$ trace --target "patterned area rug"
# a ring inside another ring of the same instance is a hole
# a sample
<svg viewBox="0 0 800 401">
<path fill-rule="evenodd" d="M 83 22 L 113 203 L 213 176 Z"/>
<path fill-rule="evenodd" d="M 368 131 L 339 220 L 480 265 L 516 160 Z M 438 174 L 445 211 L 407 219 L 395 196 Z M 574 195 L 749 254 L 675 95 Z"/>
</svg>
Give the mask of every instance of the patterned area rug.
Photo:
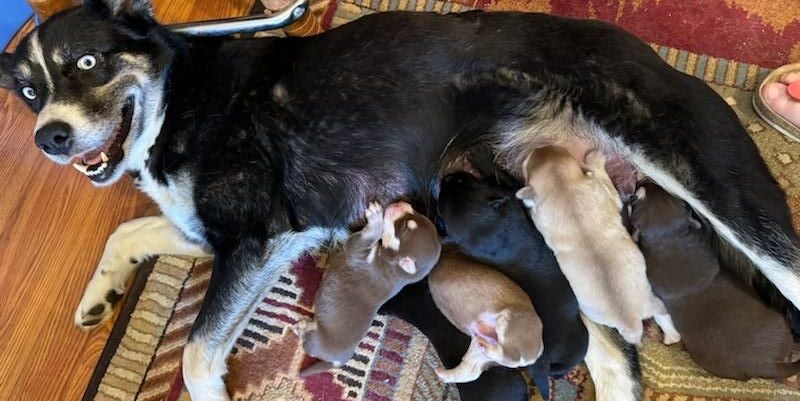
<svg viewBox="0 0 800 401">
<path fill-rule="evenodd" d="M 305 360 L 297 339 L 290 329 L 299 317 L 311 315 L 313 297 L 327 262 L 325 255 L 307 255 L 287 268 L 278 284 L 268 292 L 236 345 L 229 362 L 228 387 L 236 400 L 379 401 L 458 400 L 454 387 L 442 385 L 432 371 L 440 362 L 426 339 L 409 324 L 394 318 L 376 317 L 352 362 L 333 372 L 299 380 L 296 373 Z M 180 355 L 210 278 L 210 262 L 162 256 L 152 269 L 138 298 L 130 301 L 131 318 L 119 320 L 114 330 L 119 341 L 111 341 L 105 352 L 107 364 L 100 365 L 85 399 L 101 401 L 165 401 L 188 400 L 180 373 Z M 754 139 L 775 176 L 787 192 L 795 221 L 800 221 L 800 144 L 788 141 L 757 118 L 751 106 L 752 89 L 768 71 L 755 65 L 654 45 L 654 49 L 677 69 L 704 79 L 734 108 Z M 796 377 L 778 383 L 765 380 L 739 382 L 715 378 L 694 365 L 679 345 L 668 347 L 661 345 L 650 331 L 641 349 L 645 401 L 800 401 L 800 380 Z M 319 11 L 325 27 L 337 26 L 365 14 L 396 8 L 449 12 L 470 9 L 465 4 L 418 0 L 340 0 Z M 578 367 L 565 378 L 551 383 L 553 399 L 559 401 L 594 401 L 592 383 L 584 367 Z M 551 11 L 572 1 L 479 0 L 473 5 L 495 9 L 512 7 L 530 10 L 549 3 Z M 647 8 L 648 0 L 634 0 L 632 7 Z M 718 0 L 720 4 L 734 6 L 747 1 Z M 603 5 L 618 3 L 612 0 Z"/>
</svg>

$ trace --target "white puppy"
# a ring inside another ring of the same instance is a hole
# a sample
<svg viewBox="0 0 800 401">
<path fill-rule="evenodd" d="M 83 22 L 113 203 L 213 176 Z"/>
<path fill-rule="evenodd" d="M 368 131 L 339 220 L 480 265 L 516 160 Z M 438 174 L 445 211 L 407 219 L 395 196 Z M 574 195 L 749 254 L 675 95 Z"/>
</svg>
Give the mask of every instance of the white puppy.
<svg viewBox="0 0 800 401">
<path fill-rule="evenodd" d="M 643 319 L 654 317 L 665 333 L 664 342 L 669 345 L 681 340 L 662 301 L 654 295 L 646 275 L 645 259 L 623 225 L 620 213 L 622 203 L 614 186 L 605 169 L 605 158 L 599 151 L 590 151 L 585 158 L 586 171 L 570 153 L 559 147 L 545 147 L 535 150 L 525 161 L 523 169 L 528 186 L 519 190 L 517 196 L 530 210 L 533 222 L 555 254 L 557 261 L 575 293 L 582 311 L 590 320 L 616 328 L 628 343 L 639 344 L 643 331 Z"/>
</svg>

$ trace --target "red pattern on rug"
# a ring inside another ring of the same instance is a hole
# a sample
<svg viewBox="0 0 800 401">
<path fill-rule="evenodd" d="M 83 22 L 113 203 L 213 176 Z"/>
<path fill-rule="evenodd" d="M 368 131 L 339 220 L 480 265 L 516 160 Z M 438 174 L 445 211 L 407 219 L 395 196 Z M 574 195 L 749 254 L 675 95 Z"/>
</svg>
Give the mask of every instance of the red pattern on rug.
<svg viewBox="0 0 800 401">
<path fill-rule="evenodd" d="M 800 61 L 800 1 L 794 0 L 588 0 L 455 0 L 455 2 L 471 7 L 487 10 L 514 10 L 537 11 L 570 17 L 600 19 L 620 26 L 646 41 L 699 53 L 773 68 L 787 63 Z"/>
</svg>

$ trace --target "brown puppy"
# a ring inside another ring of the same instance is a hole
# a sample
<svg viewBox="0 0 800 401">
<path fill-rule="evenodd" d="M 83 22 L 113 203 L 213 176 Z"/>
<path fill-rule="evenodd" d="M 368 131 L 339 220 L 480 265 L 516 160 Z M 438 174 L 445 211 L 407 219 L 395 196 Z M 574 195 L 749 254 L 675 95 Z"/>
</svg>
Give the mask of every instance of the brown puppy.
<svg viewBox="0 0 800 401">
<path fill-rule="evenodd" d="M 534 223 L 555 255 L 557 261 L 575 293 L 582 311 L 590 320 L 616 328 L 628 343 L 639 344 L 643 331 L 643 319 L 654 317 L 665 333 L 664 343 L 671 344 L 681 340 L 662 301 L 655 297 L 647 278 L 644 258 L 622 223 L 620 198 L 605 169 L 606 160 L 599 151 L 588 152 L 584 161 L 589 171 L 584 171 L 579 162 L 565 149 L 558 147 L 543 147 L 531 153 L 524 164 L 523 169 L 528 185 L 518 191 L 517 196 L 529 209 Z"/>
<path fill-rule="evenodd" d="M 433 223 L 425 217 L 414 212 L 411 206 L 404 202 L 397 202 L 387 207 L 385 214 L 379 204 L 372 202 L 366 213 L 367 224 L 362 230 L 351 235 L 345 243 L 342 250 L 333 255 L 315 298 L 315 319 L 299 321 L 294 331 L 301 337 L 306 354 L 330 363 L 317 363 L 300 373 L 305 376 L 325 370 L 332 366 L 339 366 L 351 358 L 358 343 L 368 330 L 370 323 L 381 306 L 408 284 L 419 281 L 426 276 L 438 261 L 441 247 L 437 231 Z"/>
<path fill-rule="evenodd" d="M 692 219 L 691 213 L 686 204 L 654 184 L 645 184 L 636 192 L 637 196 L 631 207 L 631 221 L 647 264 L 647 272 L 655 291 L 664 301 L 681 335 L 687 351 L 696 363 L 713 374 L 721 377 L 744 380 L 756 377 L 773 378 L 788 377 L 800 371 L 800 363 L 786 363 L 792 351 L 793 341 L 789 328 L 782 314 L 768 307 L 760 300 L 752 289 L 738 282 L 728 273 L 720 270 L 717 255 L 709 245 L 697 221 Z"/>
<path fill-rule="evenodd" d="M 462 383 L 476 380 L 484 370 L 495 364 L 513 368 L 532 365 L 543 352 L 542 323 L 528 295 L 514 282 L 494 268 L 478 262 L 458 252 L 452 250 L 443 253 L 439 262 L 430 274 L 428 281 L 431 294 L 438 308 L 453 325 L 472 338 L 470 345 L 460 364 L 452 369 L 437 369 L 436 373 L 445 383 Z"/>
</svg>

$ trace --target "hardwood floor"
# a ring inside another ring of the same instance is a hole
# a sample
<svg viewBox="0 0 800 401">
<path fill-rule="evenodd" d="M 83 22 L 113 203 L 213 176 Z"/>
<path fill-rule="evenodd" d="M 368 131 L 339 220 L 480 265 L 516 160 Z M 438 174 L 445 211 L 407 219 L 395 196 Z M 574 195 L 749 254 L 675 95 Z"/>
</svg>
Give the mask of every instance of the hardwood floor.
<svg viewBox="0 0 800 401">
<path fill-rule="evenodd" d="M 98 259 L 106 238 L 118 224 L 136 216 L 158 213 L 156 208 L 133 188 L 129 179 L 110 188 L 98 189 L 91 186 L 87 179 L 69 167 L 57 166 L 46 159 L 34 146 L 32 133 L 35 117 L 22 102 L 8 92 L 0 90 L 0 240 L 0 400 L 52 401 L 80 399 L 110 330 L 110 324 L 91 332 L 83 332 L 73 326 L 73 312 Z M 182 1 L 154 0 L 154 8 L 158 20 L 167 23 L 231 17 L 246 14 L 254 0 Z"/>
</svg>

